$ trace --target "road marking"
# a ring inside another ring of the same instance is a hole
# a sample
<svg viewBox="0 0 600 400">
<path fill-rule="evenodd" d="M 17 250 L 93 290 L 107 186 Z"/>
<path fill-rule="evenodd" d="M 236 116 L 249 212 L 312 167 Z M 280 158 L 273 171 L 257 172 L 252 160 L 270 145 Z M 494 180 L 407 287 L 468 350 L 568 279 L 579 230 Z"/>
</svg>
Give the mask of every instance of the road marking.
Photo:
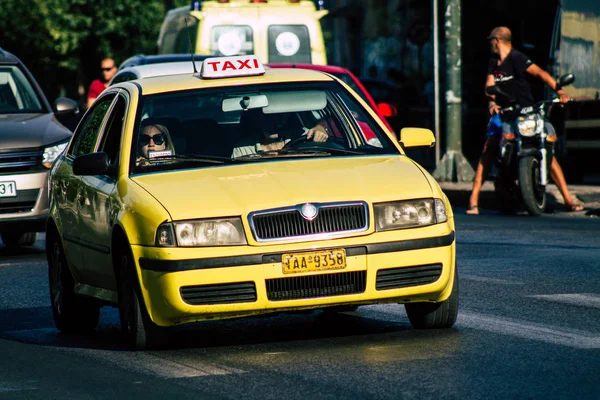
<svg viewBox="0 0 600 400">
<path fill-rule="evenodd" d="M 0 386 L 0 393 L 9 392 L 26 391 L 37 390 L 37 388 L 33 387 L 22 387 L 4 386 Z"/>
<path fill-rule="evenodd" d="M 200 363 L 196 360 L 190 359 L 191 360 L 179 359 L 175 361 L 152 355 L 153 354 L 140 354 L 134 362 L 137 363 L 140 368 L 166 378 L 184 378 L 210 376 L 238 374 L 245 373 L 245 371 L 235 368 L 220 366 L 214 364 L 204 363 Z"/>
<path fill-rule="evenodd" d="M 98 350 L 86 350 L 85 352 L 95 357 L 100 358 L 109 362 L 120 365 L 126 364 L 135 370 L 166 378 L 185 378 L 224 375 L 238 374 L 245 373 L 245 371 L 235 368 L 202 362 L 198 362 L 197 359 L 180 357 L 172 360 L 149 353 L 137 352 L 133 354 L 128 352 L 124 353 L 118 353 L 110 351 Z M 65 351 L 71 351 L 71 349 L 62 349 Z M 74 351 L 80 353 L 81 349 Z"/>
<path fill-rule="evenodd" d="M 524 283 L 522 282 L 503 279 L 485 277 L 473 275 L 464 274 L 460 273 L 460 280 L 468 280 L 472 281 L 488 283 L 506 285 L 524 285 Z"/>
<path fill-rule="evenodd" d="M 575 293 L 573 294 L 564 294 L 542 295 L 537 295 L 527 296 L 530 297 L 550 301 L 563 303 L 595 308 L 600 309 L 600 295 L 595 294 L 591 293 Z"/>
<path fill-rule="evenodd" d="M 496 333 L 565 346 L 584 349 L 600 349 L 600 336 L 588 332 L 571 329 L 567 330 L 563 328 L 554 327 L 546 325 L 497 317 L 490 317 L 474 313 L 463 312 L 459 312 L 457 326 L 466 327 Z"/>
<path fill-rule="evenodd" d="M 460 311 L 455 326 L 480 330 L 554 344 L 583 349 L 600 349 L 600 335 L 573 329 L 567 329 L 525 321 L 521 321 L 500 317 L 487 316 L 482 314 Z M 365 306 L 364 308 L 387 314 L 406 316 L 404 309 L 382 305 Z"/>
</svg>

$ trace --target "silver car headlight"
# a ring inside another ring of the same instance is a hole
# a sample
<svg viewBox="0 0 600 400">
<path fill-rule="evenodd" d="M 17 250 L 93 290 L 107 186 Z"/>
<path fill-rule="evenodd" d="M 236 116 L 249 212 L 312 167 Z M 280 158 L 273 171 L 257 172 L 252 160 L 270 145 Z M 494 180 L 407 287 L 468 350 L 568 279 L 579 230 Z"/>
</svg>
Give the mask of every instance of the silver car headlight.
<svg viewBox="0 0 600 400">
<path fill-rule="evenodd" d="M 374 204 L 374 211 L 376 223 L 376 231 L 381 231 L 417 227 L 431 225 L 444 222 L 448 219 L 445 205 L 441 199 L 420 199 L 413 200 Z"/>
<path fill-rule="evenodd" d="M 156 246 L 175 246 L 184 247 L 217 246 L 243 245 L 247 244 L 247 242 L 240 217 L 234 218 L 226 218 L 186 221 L 166 223 L 160 225 L 157 231 L 155 242 Z"/>
<path fill-rule="evenodd" d="M 49 169 L 52 165 L 52 164 L 65 149 L 69 142 L 68 139 L 67 141 L 52 145 L 44 148 L 43 157 L 43 166 Z"/>
</svg>

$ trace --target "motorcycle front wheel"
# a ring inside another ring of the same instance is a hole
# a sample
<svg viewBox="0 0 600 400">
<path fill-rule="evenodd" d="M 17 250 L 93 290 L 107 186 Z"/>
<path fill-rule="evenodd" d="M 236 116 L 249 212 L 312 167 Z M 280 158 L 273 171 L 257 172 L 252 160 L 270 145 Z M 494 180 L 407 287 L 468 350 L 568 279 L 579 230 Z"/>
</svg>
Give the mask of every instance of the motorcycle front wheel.
<svg viewBox="0 0 600 400">
<path fill-rule="evenodd" d="M 546 196 L 545 185 L 540 184 L 541 180 L 540 160 L 533 156 L 527 156 L 519 159 L 519 184 L 524 204 L 528 213 L 533 216 L 539 216 L 544 212 L 546 205 Z"/>
</svg>

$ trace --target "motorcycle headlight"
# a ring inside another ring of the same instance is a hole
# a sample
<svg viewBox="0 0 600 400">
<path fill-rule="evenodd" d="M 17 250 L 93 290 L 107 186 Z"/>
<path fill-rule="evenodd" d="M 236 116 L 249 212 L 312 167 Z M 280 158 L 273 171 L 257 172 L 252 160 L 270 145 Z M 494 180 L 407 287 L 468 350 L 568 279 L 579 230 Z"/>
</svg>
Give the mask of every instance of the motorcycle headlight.
<svg viewBox="0 0 600 400">
<path fill-rule="evenodd" d="M 523 116 L 519 117 L 517 125 L 519 130 L 519 132 L 522 136 L 529 137 L 533 136 L 540 131 L 539 127 L 543 126 L 541 118 L 538 114 L 531 114 L 533 115 Z"/>
<path fill-rule="evenodd" d="M 232 218 L 213 219 L 165 223 L 160 225 L 157 231 L 155 242 L 156 246 L 171 246 L 188 247 L 211 246 L 245 245 L 247 242 L 243 229 L 242 223 L 240 217 Z"/>
<path fill-rule="evenodd" d="M 52 164 L 64 150 L 68 144 L 68 140 L 63 142 L 56 144 L 51 145 L 45 148 L 43 154 L 43 166 L 49 169 L 52 165 Z"/>
<path fill-rule="evenodd" d="M 448 218 L 445 206 L 441 199 L 421 199 L 415 200 L 375 204 L 374 209 L 376 224 L 376 231 L 381 231 L 408 228 L 431 225 L 447 221 Z"/>
</svg>

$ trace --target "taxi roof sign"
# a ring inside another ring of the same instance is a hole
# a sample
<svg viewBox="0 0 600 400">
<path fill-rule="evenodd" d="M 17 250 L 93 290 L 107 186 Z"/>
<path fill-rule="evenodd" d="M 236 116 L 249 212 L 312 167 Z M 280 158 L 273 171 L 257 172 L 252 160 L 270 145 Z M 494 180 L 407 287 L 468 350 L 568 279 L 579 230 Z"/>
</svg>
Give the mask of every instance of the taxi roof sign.
<svg viewBox="0 0 600 400">
<path fill-rule="evenodd" d="M 221 78 L 245 76 L 263 75 L 265 73 L 265 69 L 259 59 L 254 55 L 248 55 L 244 56 L 216 57 L 205 59 L 202 64 L 201 71 L 201 76 L 204 78 Z"/>
</svg>

